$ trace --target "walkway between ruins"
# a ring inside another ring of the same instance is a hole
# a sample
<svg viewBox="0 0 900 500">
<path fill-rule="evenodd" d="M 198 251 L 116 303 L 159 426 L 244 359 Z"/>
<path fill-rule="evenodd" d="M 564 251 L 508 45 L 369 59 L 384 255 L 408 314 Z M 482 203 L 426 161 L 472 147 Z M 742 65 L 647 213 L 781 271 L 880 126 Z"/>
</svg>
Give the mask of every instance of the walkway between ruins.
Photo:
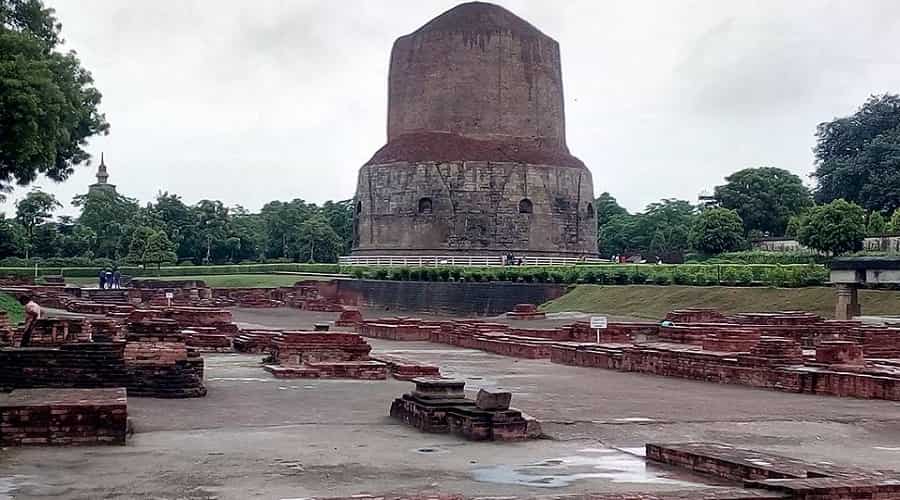
<svg viewBox="0 0 900 500">
<path fill-rule="evenodd" d="M 259 366 L 260 355 L 207 354 L 207 398 L 176 400 L 129 398 L 129 411 L 137 432 L 125 447 L 51 449 L 41 447 L 0 451 L 0 499 L 5 489 L 16 488 L 18 498 L 180 498 L 193 499 L 284 498 L 416 491 L 492 495 L 529 495 L 579 492 L 666 491 L 689 489 L 709 480 L 677 475 L 666 469 L 649 466 L 631 454 L 648 442 L 717 441 L 812 460 L 841 461 L 851 465 L 884 468 L 900 463 L 900 407 L 894 402 L 798 395 L 764 390 L 553 364 L 542 360 L 522 360 L 424 342 L 397 342 L 369 339 L 377 351 L 396 353 L 415 360 L 439 364 L 445 375 L 464 378 L 470 391 L 481 386 L 513 391 L 513 404 L 540 419 L 552 439 L 509 444 L 465 442 L 451 436 L 422 434 L 387 417 L 391 400 L 412 387 L 407 381 L 275 380 Z M 301 327 L 336 317 L 333 313 L 312 313 L 292 309 L 236 310 L 234 320 L 269 327 Z"/>
</svg>

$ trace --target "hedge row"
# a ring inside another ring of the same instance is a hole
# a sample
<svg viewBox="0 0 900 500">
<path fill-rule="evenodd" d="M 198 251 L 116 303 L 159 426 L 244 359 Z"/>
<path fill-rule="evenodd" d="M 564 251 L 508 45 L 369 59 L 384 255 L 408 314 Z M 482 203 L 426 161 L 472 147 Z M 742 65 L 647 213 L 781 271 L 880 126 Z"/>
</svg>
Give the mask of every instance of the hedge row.
<svg viewBox="0 0 900 500">
<path fill-rule="evenodd" d="M 763 265 L 693 264 L 663 265 L 617 265 L 550 267 L 503 267 L 481 268 L 443 267 L 355 267 L 349 272 L 357 278 L 405 281 L 508 281 L 525 282 L 618 284 L 622 285 L 637 284 L 713 286 L 767 286 L 790 287 L 821 286 L 827 282 L 829 273 L 824 266 L 812 264 L 800 265 Z"/>
<path fill-rule="evenodd" d="M 331 274 L 340 272 L 340 267 L 336 264 L 277 263 L 279 264 L 221 265 L 207 266 L 165 266 L 159 269 L 154 266 L 149 266 L 143 269 L 131 266 L 122 267 L 118 268 L 124 275 L 136 277 L 140 276 L 153 277 L 157 276 L 164 277 L 248 274 L 269 274 L 281 272 L 314 273 L 322 273 Z M 38 267 L 38 276 L 55 275 L 61 275 L 69 277 L 92 277 L 97 276 L 100 267 Z M 33 277 L 36 270 L 32 267 L 1 267 L 0 276 Z"/>
<path fill-rule="evenodd" d="M 728 252 L 712 256 L 690 255 L 687 260 L 690 263 L 717 264 L 779 264 L 783 265 L 800 264 L 826 264 L 830 262 L 831 258 L 827 256 L 807 251 L 775 252 L 760 251 L 756 250 L 753 251 Z"/>
</svg>

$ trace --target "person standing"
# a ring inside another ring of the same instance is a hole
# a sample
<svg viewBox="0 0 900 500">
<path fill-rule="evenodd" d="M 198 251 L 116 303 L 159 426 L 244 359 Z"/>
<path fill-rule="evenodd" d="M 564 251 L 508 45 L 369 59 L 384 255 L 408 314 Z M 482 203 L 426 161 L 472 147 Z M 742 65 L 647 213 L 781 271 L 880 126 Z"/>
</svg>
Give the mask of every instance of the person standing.
<svg viewBox="0 0 900 500">
<path fill-rule="evenodd" d="M 116 268 L 115 267 L 113 273 L 112 277 L 113 281 L 113 286 L 116 290 L 120 288 L 121 275 L 120 271 Z"/>
<path fill-rule="evenodd" d="M 112 272 L 108 267 L 105 272 L 105 277 L 104 277 L 107 289 L 111 289 L 113 285 L 113 274 Z"/>
<path fill-rule="evenodd" d="M 100 269 L 99 274 L 99 289 L 104 289 L 105 287 L 105 280 L 106 274 L 104 269 Z"/>
<path fill-rule="evenodd" d="M 29 296 L 24 295 L 19 297 L 20 304 L 24 305 L 25 319 L 20 347 L 28 347 L 31 342 L 31 337 L 36 320 L 40 318 L 42 313 L 40 306 Z"/>
</svg>

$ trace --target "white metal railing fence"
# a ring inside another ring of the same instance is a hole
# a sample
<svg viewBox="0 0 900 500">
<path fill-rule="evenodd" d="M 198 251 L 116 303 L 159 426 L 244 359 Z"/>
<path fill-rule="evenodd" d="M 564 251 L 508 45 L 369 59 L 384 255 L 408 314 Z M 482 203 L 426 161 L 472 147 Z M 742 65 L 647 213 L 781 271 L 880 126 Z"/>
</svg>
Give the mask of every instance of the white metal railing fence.
<svg viewBox="0 0 900 500">
<path fill-rule="evenodd" d="M 517 256 L 510 262 L 506 264 L 506 258 L 502 256 L 483 255 L 467 256 L 393 256 L 345 256 L 339 257 L 339 264 L 343 266 L 389 266 L 427 267 L 444 266 L 480 267 L 488 267 L 508 265 L 539 266 L 561 266 L 581 264 L 594 264 L 609 263 L 609 260 L 596 258 L 554 257 Z"/>
</svg>

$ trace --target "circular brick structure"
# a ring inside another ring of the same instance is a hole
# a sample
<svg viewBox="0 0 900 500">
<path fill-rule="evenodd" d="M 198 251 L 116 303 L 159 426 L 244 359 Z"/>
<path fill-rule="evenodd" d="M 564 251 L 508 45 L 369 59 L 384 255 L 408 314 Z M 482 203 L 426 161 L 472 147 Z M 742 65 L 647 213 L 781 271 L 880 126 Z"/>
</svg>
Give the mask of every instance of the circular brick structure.
<svg viewBox="0 0 900 500">
<path fill-rule="evenodd" d="M 562 78 L 558 43 L 504 8 L 491 4 L 476 2 L 459 5 L 395 42 L 391 55 L 389 80 L 388 141 L 359 171 L 354 222 L 353 255 L 448 255 L 458 252 L 579 257 L 596 255 L 597 248 L 592 176 L 582 162 L 570 153 L 566 144 Z"/>
</svg>

